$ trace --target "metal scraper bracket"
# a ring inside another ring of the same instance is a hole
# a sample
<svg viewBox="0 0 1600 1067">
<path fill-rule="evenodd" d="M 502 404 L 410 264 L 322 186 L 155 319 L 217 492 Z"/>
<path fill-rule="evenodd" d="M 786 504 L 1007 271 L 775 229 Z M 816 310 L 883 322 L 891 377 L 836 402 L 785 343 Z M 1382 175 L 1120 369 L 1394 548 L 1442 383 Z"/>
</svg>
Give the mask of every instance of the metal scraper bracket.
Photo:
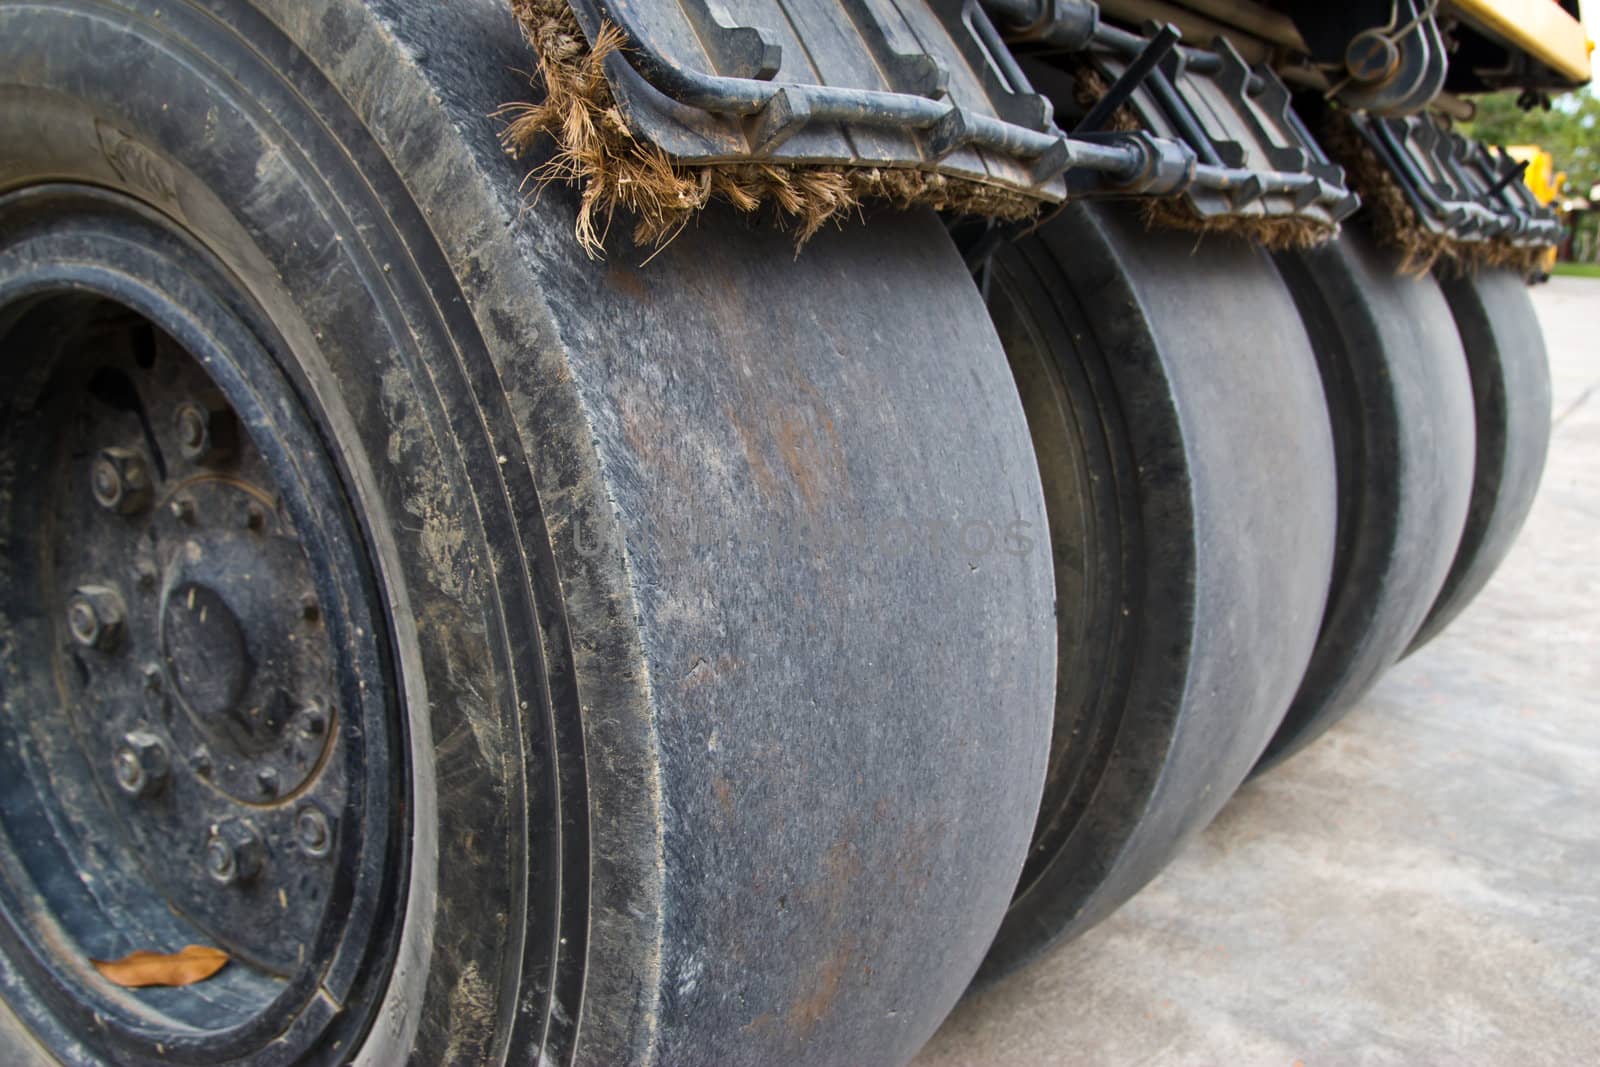
<svg viewBox="0 0 1600 1067">
<path fill-rule="evenodd" d="M 1522 180 L 1524 166 L 1499 149 L 1491 149 L 1446 128 L 1440 119 L 1426 114 L 1397 118 L 1382 118 L 1352 113 L 1348 120 L 1380 160 L 1403 193 L 1420 225 L 1439 236 L 1463 245 L 1497 242 L 1521 248 L 1536 249 L 1558 244 L 1563 231 L 1555 211 L 1541 204 Z"/>
<path fill-rule="evenodd" d="M 1260 210 L 1259 205 L 1336 220 L 1351 196 L 1288 111 L 1288 93 L 1268 69 L 1250 70 L 1234 55 L 1171 48 L 1101 24 L 1097 7 L 1086 0 L 746 0 L 570 0 L 573 12 L 591 43 L 608 22 L 625 34 L 629 45 L 605 59 L 606 78 L 632 132 L 682 164 L 755 161 L 810 166 L 909 168 L 994 185 L 1049 204 L 1077 195 L 1186 195 L 1206 213 Z M 1220 146 L 1191 106 L 1174 109 L 1183 119 L 1140 130 L 1061 130 L 1052 100 L 1033 88 L 1007 41 L 1060 56 L 1098 48 L 1112 65 L 1154 47 L 1165 54 L 1166 73 L 1148 64 L 1122 86 L 1132 96 L 1147 91 L 1143 80 L 1161 75 L 1155 92 L 1184 101 L 1202 76 L 1221 87 L 1209 106 L 1242 107 L 1234 126 L 1271 132 L 1227 141 L 1250 146 L 1241 152 Z"/>
<path fill-rule="evenodd" d="M 1110 118 L 1116 109 L 1127 107 L 1147 135 L 1179 140 L 1197 155 L 1197 179 L 1181 192 L 1191 211 L 1198 219 L 1297 217 L 1335 226 L 1360 206 L 1359 198 L 1347 189 L 1343 169 L 1330 161 L 1292 109 L 1288 90 L 1268 67 L 1251 68 L 1225 38 L 1215 39 L 1211 51 L 1169 46 L 1151 61 L 1151 53 L 1176 34 L 1170 27 L 1148 26 L 1149 39 L 1104 26 L 1083 59 L 1112 84 L 1078 129 Z"/>
</svg>

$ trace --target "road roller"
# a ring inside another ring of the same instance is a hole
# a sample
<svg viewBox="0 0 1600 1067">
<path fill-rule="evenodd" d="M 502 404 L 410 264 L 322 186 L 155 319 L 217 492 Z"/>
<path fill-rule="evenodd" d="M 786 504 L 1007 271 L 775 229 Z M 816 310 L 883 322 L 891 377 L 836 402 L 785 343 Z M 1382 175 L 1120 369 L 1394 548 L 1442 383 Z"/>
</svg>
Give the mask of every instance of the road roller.
<svg viewBox="0 0 1600 1067">
<path fill-rule="evenodd" d="M 1549 439 L 1549 372 L 1527 285 L 1562 229 L 1506 152 L 1462 135 L 1479 93 L 1514 90 L 1528 109 L 1588 82 L 1590 43 L 1570 0 L 452 0 L 0 0 L 0 1059 L 9 1064 L 901 1065 L 968 990 L 1009 974 L 1100 921 L 1148 883 L 1244 782 L 1316 740 L 1404 655 L 1419 654 L 1491 578 L 1532 505 Z"/>
</svg>

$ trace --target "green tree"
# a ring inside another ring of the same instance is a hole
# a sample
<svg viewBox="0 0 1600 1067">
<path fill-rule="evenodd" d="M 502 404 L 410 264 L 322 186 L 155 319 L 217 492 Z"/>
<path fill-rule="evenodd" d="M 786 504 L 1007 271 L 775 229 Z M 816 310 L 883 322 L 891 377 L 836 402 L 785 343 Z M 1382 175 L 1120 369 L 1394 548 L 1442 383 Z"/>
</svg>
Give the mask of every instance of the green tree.
<svg viewBox="0 0 1600 1067">
<path fill-rule="evenodd" d="M 1548 111 L 1538 107 L 1525 112 L 1516 105 L 1517 92 L 1490 94 L 1475 98 L 1477 112 L 1473 121 L 1461 125 L 1462 133 L 1492 144 L 1536 144 L 1552 155 L 1556 171 L 1565 171 L 1568 177 L 1565 194 L 1587 197 L 1592 187 L 1600 182 L 1600 97 L 1586 90 L 1557 97 Z"/>
</svg>

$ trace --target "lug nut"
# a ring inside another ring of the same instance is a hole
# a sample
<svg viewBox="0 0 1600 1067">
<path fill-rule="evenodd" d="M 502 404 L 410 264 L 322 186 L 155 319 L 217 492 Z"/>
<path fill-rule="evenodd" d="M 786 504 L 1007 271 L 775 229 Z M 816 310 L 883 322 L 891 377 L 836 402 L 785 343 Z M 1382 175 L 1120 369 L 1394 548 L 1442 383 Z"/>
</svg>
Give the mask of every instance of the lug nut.
<svg viewBox="0 0 1600 1067">
<path fill-rule="evenodd" d="M 191 461 L 210 464 L 226 460 L 233 453 L 236 442 L 236 423 L 231 412 L 223 407 L 203 406 L 197 403 L 184 403 L 175 412 L 174 427 L 182 454 Z"/>
<path fill-rule="evenodd" d="M 200 454 L 207 443 L 209 432 L 207 415 L 197 405 L 185 404 L 177 410 L 174 422 L 181 450 L 188 458 L 193 458 Z"/>
<path fill-rule="evenodd" d="M 182 523 L 191 524 L 195 521 L 196 513 L 196 505 L 194 499 L 186 494 L 174 498 L 170 503 L 169 508 L 173 518 Z"/>
<path fill-rule="evenodd" d="M 142 731 L 135 731 L 126 735 L 115 756 L 114 769 L 118 785 L 128 796 L 147 797 L 158 792 L 166 780 L 169 769 L 169 756 L 165 745 L 157 735 Z"/>
<path fill-rule="evenodd" d="M 247 882 L 257 877 L 264 863 L 265 848 L 257 832 L 245 821 L 231 817 L 214 827 L 204 852 L 204 865 L 211 878 L 222 884 L 235 884 Z"/>
<path fill-rule="evenodd" d="M 196 775 L 202 778 L 209 778 L 213 769 L 213 762 L 208 748 L 204 745 L 200 745 L 193 750 L 190 757 L 190 761 Z"/>
<path fill-rule="evenodd" d="M 114 648 L 121 639 L 125 615 L 125 610 L 122 599 L 114 589 L 104 586 L 87 586 L 79 589 L 68 602 L 66 619 L 69 632 L 79 645 L 104 651 Z"/>
<path fill-rule="evenodd" d="M 295 824 L 297 837 L 303 850 L 309 855 L 315 857 L 325 857 L 331 850 L 333 842 L 333 834 L 328 817 L 315 804 L 308 804 L 297 811 Z"/>
<path fill-rule="evenodd" d="M 262 796 L 266 798 L 272 798 L 277 796 L 279 792 L 279 779 L 276 770 L 270 767 L 258 770 L 256 778 L 259 790 Z"/>
<path fill-rule="evenodd" d="M 301 713 L 301 728 L 304 734 L 310 737 L 319 737 L 326 732 L 328 718 L 327 713 L 320 703 L 313 701 L 305 706 Z"/>
<path fill-rule="evenodd" d="M 103 508 L 125 515 L 133 514 L 148 506 L 152 489 L 149 471 L 143 456 L 134 450 L 125 448 L 105 448 L 97 456 L 91 469 L 91 487 L 96 500 Z"/>
</svg>

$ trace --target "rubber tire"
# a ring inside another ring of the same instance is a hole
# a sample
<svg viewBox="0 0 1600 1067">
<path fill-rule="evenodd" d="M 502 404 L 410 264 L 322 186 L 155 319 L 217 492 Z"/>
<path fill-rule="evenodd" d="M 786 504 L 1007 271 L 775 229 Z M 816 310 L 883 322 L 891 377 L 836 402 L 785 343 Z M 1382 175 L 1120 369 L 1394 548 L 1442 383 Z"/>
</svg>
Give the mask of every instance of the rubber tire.
<svg viewBox="0 0 1600 1067">
<path fill-rule="evenodd" d="M 176 229 L 235 274 L 283 337 L 283 360 L 345 467 L 385 595 L 410 746 L 411 866 L 399 955 L 364 1039 L 336 1054 L 359 1063 L 901 1063 L 913 1056 L 969 982 L 1004 911 L 1022 863 L 1042 781 L 1055 669 L 1049 559 L 1044 550 L 976 551 L 949 530 L 996 519 L 1043 531 L 1045 514 L 1026 424 L 983 304 L 939 221 L 926 211 L 822 233 L 796 258 L 790 237 L 713 210 L 657 257 L 623 246 L 605 264 L 586 259 L 573 238 L 576 195 L 552 188 L 530 205 L 486 115 L 527 94 L 531 58 L 503 0 L 420 5 L 374 0 L 114 0 L 85 4 L 0 4 L 0 194 L 42 181 L 86 183 Z M 15 1014 L 0 1035 L 8 1062 L 39 1053 L 18 1017 L 48 1030 L 23 989 L 0 982 Z M 910 521 L 935 535 L 882 534 Z"/>
<path fill-rule="evenodd" d="M 1319 249 L 1277 256 L 1278 267 L 1300 307 L 1321 368 L 1335 439 L 1339 479 L 1338 546 L 1326 617 L 1304 681 L 1257 771 L 1270 769 L 1314 740 L 1354 707 L 1411 643 L 1445 581 L 1464 528 L 1474 475 L 1472 397 L 1465 356 L 1448 304 L 1433 277 L 1401 274 L 1399 257 L 1358 226 L 1347 226 L 1339 239 Z"/>
<path fill-rule="evenodd" d="M 1294 306 L 1265 255 L 1243 243 L 1146 230 L 1131 207 L 1078 205 L 996 257 L 989 283 L 990 307 L 1018 379 L 1041 464 L 1055 548 L 1060 639 L 1056 723 L 1045 797 L 1025 877 L 980 974 L 980 984 L 998 978 L 1105 917 L 1151 879 L 1233 794 L 1270 738 L 1303 673 L 1316 637 L 1333 557 L 1335 478 L 1331 434 L 1313 355 Z M 1248 318 L 1220 315 L 1229 306 L 1249 306 Z"/>
<path fill-rule="evenodd" d="M 1467 358 L 1475 409 L 1476 459 L 1471 501 L 1461 542 L 1443 588 L 1406 654 L 1431 641 L 1476 598 L 1507 555 L 1532 507 L 1548 453 L 1552 425 L 1551 385 L 1544 339 L 1525 280 L 1510 270 L 1484 270 L 1474 275 L 1440 276 L 1439 283 L 1455 319 Z"/>
</svg>

